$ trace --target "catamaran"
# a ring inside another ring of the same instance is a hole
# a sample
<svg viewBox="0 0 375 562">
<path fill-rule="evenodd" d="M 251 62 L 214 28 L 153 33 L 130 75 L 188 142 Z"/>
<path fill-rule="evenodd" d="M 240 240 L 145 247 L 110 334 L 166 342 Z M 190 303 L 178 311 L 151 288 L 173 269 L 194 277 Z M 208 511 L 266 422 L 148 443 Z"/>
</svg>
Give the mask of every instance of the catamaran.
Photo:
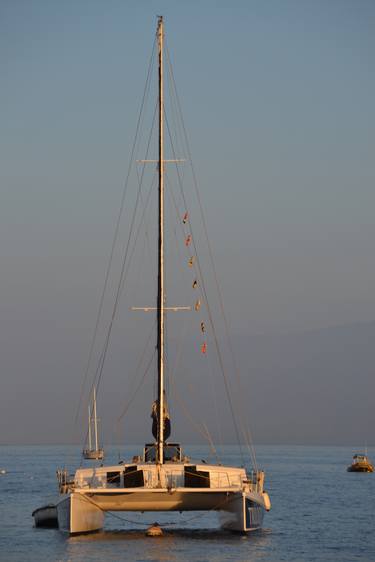
<svg viewBox="0 0 375 562">
<path fill-rule="evenodd" d="M 59 530 L 74 534 L 92 532 L 103 529 L 106 512 L 170 512 L 213 511 L 218 512 L 222 528 L 246 533 L 261 528 L 264 515 L 271 507 L 270 499 L 264 488 L 264 472 L 255 468 L 251 471 L 241 467 L 210 463 L 200 460 L 196 462 L 188 458 L 178 442 L 170 442 L 170 416 L 168 407 L 165 380 L 166 338 L 165 316 L 168 311 L 177 309 L 166 305 L 165 283 L 164 210 L 165 166 L 168 161 L 164 154 L 164 26 L 163 17 L 158 17 L 156 39 L 158 66 L 158 100 L 157 104 L 158 128 L 158 158 L 156 162 L 158 187 L 158 264 L 156 313 L 157 317 L 157 395 L 152 407 L 152 431 L 154 439 L 145 445 L 142 453 L 133 457 L 131 461 L 112 465 L 100 465 L 78 468 L 73 477 L 69 477 L 65 470 L 58 471 L 58 478 L 60 495 L 57 504 L 57 519 Z M 192 238 L 188 235 L 184 244 L 188 246 Z M 182 220 L 184 226 L 188 219 L 187 211 Z M 199 299 L 193 307 L 198 311 L 200 304 Z M 206 353 L 206 342 L 202 346 L 202 353 Z M 189 267 L 193 266 L 193 258 L 189 258 Z M 206 331 L 202 321 L 200 330 Z M 193 280 L 193 289 L 199 282 Z"/>
</svg>

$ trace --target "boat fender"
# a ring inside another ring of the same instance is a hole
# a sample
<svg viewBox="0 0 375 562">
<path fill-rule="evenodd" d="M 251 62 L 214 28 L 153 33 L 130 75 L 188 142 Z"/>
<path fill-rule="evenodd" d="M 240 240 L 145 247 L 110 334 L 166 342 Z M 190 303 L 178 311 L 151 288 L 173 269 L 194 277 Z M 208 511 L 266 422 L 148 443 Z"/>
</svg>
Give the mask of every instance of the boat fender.
<svg viewBox="0 0 375 562">
<path fill-rule="evenodd" d="M 264 503 L 264 508 L 265 506 L 266 511 L 270 511 L 271 507 L 271 502 L 269 496 L 267 492 L 263 492 L 262 495 Z"/>
</svg>

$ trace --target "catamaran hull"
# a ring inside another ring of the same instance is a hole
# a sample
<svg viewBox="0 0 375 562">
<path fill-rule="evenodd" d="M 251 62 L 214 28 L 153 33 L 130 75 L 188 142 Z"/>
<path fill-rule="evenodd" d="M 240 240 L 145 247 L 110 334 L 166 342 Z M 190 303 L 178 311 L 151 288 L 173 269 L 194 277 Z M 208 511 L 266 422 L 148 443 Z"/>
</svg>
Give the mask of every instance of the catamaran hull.
<svg viewBox="0 0 375 562">
<path fill-rule="evenodd" d="M 61 500 L 57 505 L 57 509 L 58 525 L 60 530 L 72 534 L 79 534 L 99 531 L 104 526 L 104 512 L 90 501 L 85 495 L 77 493 L 72 493 Z"/>
<path fill-rule="evenodd" d="M 266 507 L 262 496 L 256 497 L 258 503 L 242 492 L 235 491 L 193 490 L 119 490 L 115 491 L 105 490 L 94 490 L 78 492 L 74 492 L 60 501 L 57 506 L 59 528 L 63 531 L 73 534 L 93 532 L 101 529 L 104 524 L 105 511 L 135 511 L 139 512 L 168 511 L 218 511 L 220 515 L 221 527 L 233 531 L 246 532 L 258 529 L 262 526 L 263 518 Z"/>
<path fill-rule="evenodd" d="M 265 506 L 254 501 L 245 495 L 238 495 L 238 497 L 228 505 L 226 509 L 220 512 L 220 520 L 222 528 L 227 530 L 245 533 L 261 529 L 263 522 L 264 514 L 266 510 Z"/>
</svg>

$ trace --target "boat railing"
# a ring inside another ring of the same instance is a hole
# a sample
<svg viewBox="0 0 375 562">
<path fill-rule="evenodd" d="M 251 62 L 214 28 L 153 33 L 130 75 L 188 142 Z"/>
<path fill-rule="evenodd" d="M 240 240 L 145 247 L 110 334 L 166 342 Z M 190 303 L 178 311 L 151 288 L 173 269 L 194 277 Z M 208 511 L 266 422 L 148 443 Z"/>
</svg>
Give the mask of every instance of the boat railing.
<svg viewBox="0 0 375 562">
<path fill-rule="evenodd" d="M 69 475 L 67 469 L 63 468 L 65 469 L 57 469 L 56 473 L 58 484 L 59 493 L 62 494 L 66 494 L 74 489 L 75 484 L 73 476 Z"/>
<path fill-rule="evenodd" d="M 242 485 L 242 475 L 240 475 L 236 472 L 232 472 L 218 471 L 219 472 L 210 471 L 210 488 L 221 488 L 234 487 L 238 487 Z"/>
<path fill-rule="evenodd" d="M 247 482 L 250 486 L 250 487 L 253 492 L 262 493 L 264 488 L 264 481 L 265 475 L 264 471 L 259 470 L 257 471 L 251 471 L 249 476 L 250 476 L 248 481 Z"/>
<path fill-rule="evenodd" d="M 238 473 L 222 471 L 210 471 L 210 488 L 237 488 L 242 486 L 243 478 Z M 161 486 L 167 488 L 172 489 L 185 487 L 185 475 L 183 471 L 179 470 L 172 470 L 165 470 L 161 475 Z M 143 471 L 144 477 L 144 486 L 148 488 L 156 488 L 160 483 L 157 471 L 144 469 Z"/>
<path fill-rule="evenodd" d="M 61 478 L 61 485 L 69 485 L 73 484 L 76 488 L 120 488 L 124 486 L 123 477 L 120 470 L 116 472 L 101 472 L 88 475 L 82 475 L 76 476 L 74 483 L 69 483 L 65 480 L 68 476 L 64 474 Z M 173 489 L 186 487 L 184 470 L 178 469 L 171 469 L 162 471 L 159 476 L 158 471 L 150 467 L 150 469 L 143 468 L 143 487 L 153 489 L 160 487 L 160 483 L 163 488 Z M 244 482 L 243 475 L 235 471 L 215 471 L 209 470 L 209 486 L 201 486 L 205 487 L 218 489 L 223 488 L 241 488 Z M 259 473 L 252 473 L 251 480 L 247 481 L 250 485 L 253 491 L 260 491 L 263 485 Z"/>
</svg>

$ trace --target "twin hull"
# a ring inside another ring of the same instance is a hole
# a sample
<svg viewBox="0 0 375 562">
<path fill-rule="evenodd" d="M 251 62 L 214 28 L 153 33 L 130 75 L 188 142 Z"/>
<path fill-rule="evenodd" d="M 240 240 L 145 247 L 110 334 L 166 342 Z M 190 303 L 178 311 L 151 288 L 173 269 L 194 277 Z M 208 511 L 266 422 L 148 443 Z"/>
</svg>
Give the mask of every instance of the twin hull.
<svg viewBox="0 0 375 562">
<path fill-rule="evenodd" d="M 113 492 L 98 490 L 92 490 L 88 492 L 74 492 L 61 499 L 57 506 L 59 529 L 71 534 L 97 531 L 103 528 L 105 511 L 206 511 L 215 510 L 220 512 L 220 520 L 222 527 L 230 530 L 245 532 L 259 529 L 262 525 L 266 503 L 263 495 L 246 494 L 241 492 L 219 491 L 176 490 L 172 492 L 167 490 L 149 491 L 120 491 Z"/>
<path fill-rule="evenodd" d="M 62 498 L 57 505 L 58 521 L 60 530 L 73 534 L 97 531 L 103 528 L 106 511 L 207 511 L 214 510 L 220 512 L 220 520 L 222 528 L 243 532 L 259 529 L 262 525 L 264 511 L 268 508 L 266 494 L 248 494 L 241 492 L 206 490 L 185 490 L 165 490 L 131 490 L 105 491 L 101 490 L 75 491 Z"/>
<path fill-rule="evenodd" d="M 219 511 L 222 527 L 241 532 L 255 530 L 261 527 L 264 513 L 271 508 L 268 494 L 263 491 L 264 472 L 257 472 L 254 482 L 248 482 L 244 468 L 227 467 L 214 465 L 188 465 L 181 463 L 170 463 L 158 469 L 153 465 L 139 463 L 135 465 L 128 465 L 82 469 L 77 470 L 73 486 L 68 494 L 63 495 L 57 506 L 59 528 L 72 534 L 96 531 L 103 527 L 106 511 L 131 511 Z M 125 482 L 133 483 L 125 487 Z"/>
</svg>

